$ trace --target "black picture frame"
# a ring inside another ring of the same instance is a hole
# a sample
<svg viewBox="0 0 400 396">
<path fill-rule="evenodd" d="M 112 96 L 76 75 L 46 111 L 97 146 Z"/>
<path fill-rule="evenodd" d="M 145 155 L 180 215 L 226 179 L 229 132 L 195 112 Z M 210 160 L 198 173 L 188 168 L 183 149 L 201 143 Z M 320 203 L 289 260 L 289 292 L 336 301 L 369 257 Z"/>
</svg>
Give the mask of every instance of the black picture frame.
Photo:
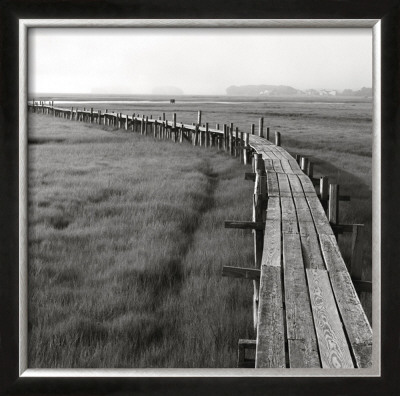
<svg viewBox="0 0 400 396">
<path fill-rule="evenodd" d="M 400 382 L 398 372 L 400 368 L 399 345 L 399 272 L 396 267 L 399 257 L 400 244 L 396 242 L 399 217 L 398 199 L 400 190 L 398 174 L 400 167 L 399 145 L 400 109 L 400 10 L 398 1 L 346 0 L 328 0 L 323 2 L 292 0 L 276 2 L 245 1 L 213 2 L 208 0 L 193 3 L 174 0 L 164 4 L 156 0 L 144 1 L 96 1 L 17 0 L 2 2 L 0 10 L 0 150 L 0 250 L 0 394 L 52 394 L 160 394 L 164 395 L 189 394 L 301 395 L 305 394 L 350 395 L 399 394 Z M 154 18 L 158 19 L 181 18 L 292 19 L 381 19 L 381 111 L 382 137 L 381 158 L 382 201 L 381 256 L 382 307 L 381 311 L 382 357 L 382 373 L 380 377 L 316 377 L 216 378 L 212 377 L 86 378 L 29 378 L 19 377 L 18 360 L 18 286 L 19 239 L 18 230 L 19 161 L 18 152 L 19 105 L 18 58 L 18 20 L 31 18 L 40 19 L 52 18 L 63 19 Z"/>
</svg>

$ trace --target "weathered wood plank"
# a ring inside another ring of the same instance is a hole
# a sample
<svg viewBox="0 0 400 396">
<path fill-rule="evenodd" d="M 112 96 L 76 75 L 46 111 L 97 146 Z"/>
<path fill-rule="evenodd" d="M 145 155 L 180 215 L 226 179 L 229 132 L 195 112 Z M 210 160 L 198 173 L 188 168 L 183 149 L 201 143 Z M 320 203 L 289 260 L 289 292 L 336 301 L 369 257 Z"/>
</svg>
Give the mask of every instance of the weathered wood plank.
<svg viewBox="0 0 400 396">
<path fill-rule="evenodd" d="M 271 159 L 266 159 L 265 161 L 264 159 L 265 167 L 266 171 L 275 172 L 273 165 L 273 163 Z"/>
<path fill-rule="evenodd" d="M 287 334 L 289 353 L 289 360 L 291 368 L 321 367 L 318 350 L 310 302 L 306 280 L 299 235 L 293 234 L 283 234 L 283 253 L 284 283 L 286 316 Z"/>
<path fill-rule="evenodd" d="M 279 186 L 277 176 L 277 174 L 273 172 L 267 172 L 267 185 L 268 197 L 279 196 Z"/>
<path fill-rule="evenodd" d="M 339 250 L 335 237 L 331 235 L 320 235 L 321 248 L 326 265 L 329 273 L 332 286 L 336 299 L 346 330 L 358 367 L 367 367 L 372 364 L 371 355 L 368 356 L 369 351 L 372 344 L 372 331 L 369 323 L 363 310 L 357 294 L 355 290 L 350 276 Z"/>
<path fill-rule="evenodd" d="M 282 222 L 282 233 L 294 233 L 298 234 L 298 224 L 295 206 L 292 197 L 284 196 L 281 199 Z"/>
<path fill-rule="evenodd" d="M 244 229 L 250 229 L 259 230 L 263 231 L 265 227 L 265 223 L 263 221 L 259 222 L 251 221 L 231 221 L 229 220 L 224 222 L 224 226 L 225 228 Z"/>
<path fill-rule="evenodd" d="M 284 172 L 289 175 L 289 174 L 293 174 L 293 171 L 290 165 L 289 160 L 285 159 L 285 157 L 284 156 L 281 160 L 281 165 Z"/>
<path fill-rule="evenodd" d="M 327 271 L 323 270 L 310 269 L 306 269 L 312 309 L 322 365 L 323 368 L 354 368 L 351 355 L 346 339 L 331 287 Z"/>
<path fill-rule="evenodd" d="M 229 266 L 223 266 L 222 272 L 222 276 L 227 276 L 231 277 L 249 279 L 254 280 L 252 279 L 259 280 L 260 278 L 260 271 L 259 269 L 249 268 L 245 268 Z"/>
<path fill-rule="evenodd" d="M 303 174 L 299 174 L 298 176 L 301 183 L 303 187 L 304 194 L 307 196 L 312 196 L 312 197 L 316 196 L 315 188 L 312 182 L 307 175 Z"/>
<path fill-rule="evenodd" d="M 307 196 L 307 201 L 309 205 L 315 225 L 318 234 L 334 235 L 331 227 L 330 226 L 323 208 L 319 200 L 316 195 L 314 197 L 310 196 Z"/>
<path fill-rule="evenodd" d="M 301 237 L 301 241 L 302 245 L 304 262 L 306 268 L 325 269 L 324 263 L 319 245 L 317 234 L 311 212 L 305 197 L 299 195 L 293 197 L 296 208 L 296 212 L 298 220 L 299 230 Z"/>
<path fill-rule="evenodd" d="M 298 196 L 296 195 L 303 196 L 304 196 L 304 194 L 302 186 L 300 181 L 297 175 L 293 174 L 289 174 L 288 177 L 293 196 Z"/>
<path fill-rule="evenodd" d="M 281 196 L 290 197 L 292 196 L 292 192 L 291 191 L 290 186 L 287 175 L 283 173 L 279 173 L 277 174 L 279 187 L 280 195 Z"/>
<path fill-rule="evenodd" d="M 281 212 L 279 198 L 277 197 L 269 197 L 266 218 L 264 238 L 264 246 L 261 263 L 263 265 L 277 266 L 281 266 Z"/>
<path fill-rule="evenodd" d="M 281 266 L 262 265 L 261 271 L 260 288 L 260 298 L 258 318 L 256 358 L 255 368 L 286 368 L 284 323 L 282 292 L 282 283 Z"/>
<path fill-rule="evenodd" d="M 281 163 L 281 162 L 278 158 L 277 160 L 273 160 L 273 163 L 275 171 L 276 172 L 284 173 Z"/>
</svg>

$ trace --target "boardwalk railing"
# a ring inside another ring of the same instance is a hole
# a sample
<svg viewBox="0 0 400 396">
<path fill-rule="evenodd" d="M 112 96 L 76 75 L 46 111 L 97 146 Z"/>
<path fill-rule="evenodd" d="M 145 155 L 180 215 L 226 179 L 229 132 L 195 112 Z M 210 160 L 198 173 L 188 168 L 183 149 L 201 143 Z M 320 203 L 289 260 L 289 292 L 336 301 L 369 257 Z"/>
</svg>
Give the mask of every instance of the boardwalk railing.
<svg viewBox="0 0 400 396">
<path fill-rule="evenodd" d="M 176 113 L 170 122 L 165 119 L 165 112 L 158 120 L 151 117 L 102 111 L 57 108 L 50 104 L 28 102 L 29 110 L 72 120 L 108 125 L 179 142 L 186 140 L 193 144 L 205 147 L 214 146 L 240 158 L 242 163 L 252 163 L 253 172 L 245 175 L 246 179 L 254 181 L 253 210 L 252 221 L 227 221 L 225 227 L 252 229 L 254 234 L 254 268 L 223 267 L 222 275 L 251 279 L 254 285 L 253 304 L 253 315 L 256 338 L 251 340 L 238 340 L 238 366 L 262 368 L 360 368 L 372 366 L 372 330 L 361 305 L 355 287 L 360 291 L 371 291 L 371 283 L 361 280 L 361 264 L 359 243 L 362 225 L 339 224 L 338 202 L 350 198 L 339 195 L 338 185 L 329 185 L 326 177 L 314 179 L 312 163 L 303 157 L 294 158 L 280 146 L 281 137 L 279 132 L 275 132 L 275 144 L 271 142 L 269 128 L 264 129 L 263 119 L 260 119 L 257 137 L 253 123 L 250 134 L 241 132 L 231 124 L 224 124 L 221 130 L 217 124 L 216 129 L 209 128 L 208 123 L 201 124 L 201 111 L 195 124 L 190 125 L 176 122 Z M 353 231 L 351 266 L 346 266 L 337 243 L 337 234 Z M 246 352 L 251 349 L 254 359 L 246 359 Z M 319 194 L 315 191 L 314 183 L 319 185 Z"/>
</svg>

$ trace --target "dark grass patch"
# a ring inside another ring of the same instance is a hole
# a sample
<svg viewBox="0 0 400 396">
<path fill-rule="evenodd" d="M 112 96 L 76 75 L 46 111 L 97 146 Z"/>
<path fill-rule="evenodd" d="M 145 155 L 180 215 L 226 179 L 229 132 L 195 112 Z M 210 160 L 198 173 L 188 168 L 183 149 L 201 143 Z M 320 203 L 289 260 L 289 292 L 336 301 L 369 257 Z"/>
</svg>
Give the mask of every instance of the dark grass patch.
<svg viewBox="0 0 400 396">
<path fill-rule="evenodd" d="M 62 230 L 66 229 L 69 225 L 70 224 L 70 220 L 66 218 L 62 215 L 51 216 L 47 221 L 54 229 L 58 230 Z"/>
<path fill-rule="evenodd" d="M 29 137 L 28 140 L 28 144 L 31 145 L 53 144 L 57 143 L 61 143 L 65 142 L 66 139 L 56 138 L 49 138 L 33 137 Z"/>
</svg>

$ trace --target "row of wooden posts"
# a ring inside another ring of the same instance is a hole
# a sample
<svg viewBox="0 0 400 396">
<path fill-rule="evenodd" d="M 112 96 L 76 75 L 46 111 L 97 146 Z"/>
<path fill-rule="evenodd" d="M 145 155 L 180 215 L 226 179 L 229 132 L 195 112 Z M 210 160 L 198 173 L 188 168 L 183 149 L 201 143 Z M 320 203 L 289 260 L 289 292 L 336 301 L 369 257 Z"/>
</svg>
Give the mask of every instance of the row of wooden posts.
<svg viewBox="0 0 400 396">
<path fill-rule="evenodd" d="M 139 132 L 143 135 L 152 135 L 156 138 L 161 139 L 168 139 L 182 143 L 184 139 L 190 142 L 195 146 L 208 147 L 217 147 L 221 150 L 227 151 L 233 156 L 240 158 L 241 163 L 247 164 L 251 162 L 252 150 L 249 144 L 249 133 L 240 132 L 238 127 L 234 127 L 233 123 L 222 125 L 222 129 L 220 129 L 220 124 L 216 124 L 216 129 L 211 129 L 207 123 L 202 124 L 202 112 L 198 111 L 197 123 L 190 125 L 176 122 L 176 113 L 173 113 L 172 121 L 166 120 L 166 114 L 164 113 L 157 119 L 143 115 L 141 116 L 134 113 L 130 116 L 117 112 L 117 113 L 105 111 L 84 108 L 81 110 L 77 108 L 66 109 L 54 107 L 54 102 L 47 103 L 40 101 L 39 102 L 33 101 L 29 106 L 33 112 L 47 114 L 72 120 L 110 126 L 135 132 Z M 270 129 L 266 127 L 264 136 L 263 118 L 259 119 L 258 136 L 263 137 L 270 138 Z M 281 146 L 281 136 L 279 131 L 275 131 L 275 144 Z M 251 124 L 251 134 L 255 135 L 255 124 Z"/>
</svg>

